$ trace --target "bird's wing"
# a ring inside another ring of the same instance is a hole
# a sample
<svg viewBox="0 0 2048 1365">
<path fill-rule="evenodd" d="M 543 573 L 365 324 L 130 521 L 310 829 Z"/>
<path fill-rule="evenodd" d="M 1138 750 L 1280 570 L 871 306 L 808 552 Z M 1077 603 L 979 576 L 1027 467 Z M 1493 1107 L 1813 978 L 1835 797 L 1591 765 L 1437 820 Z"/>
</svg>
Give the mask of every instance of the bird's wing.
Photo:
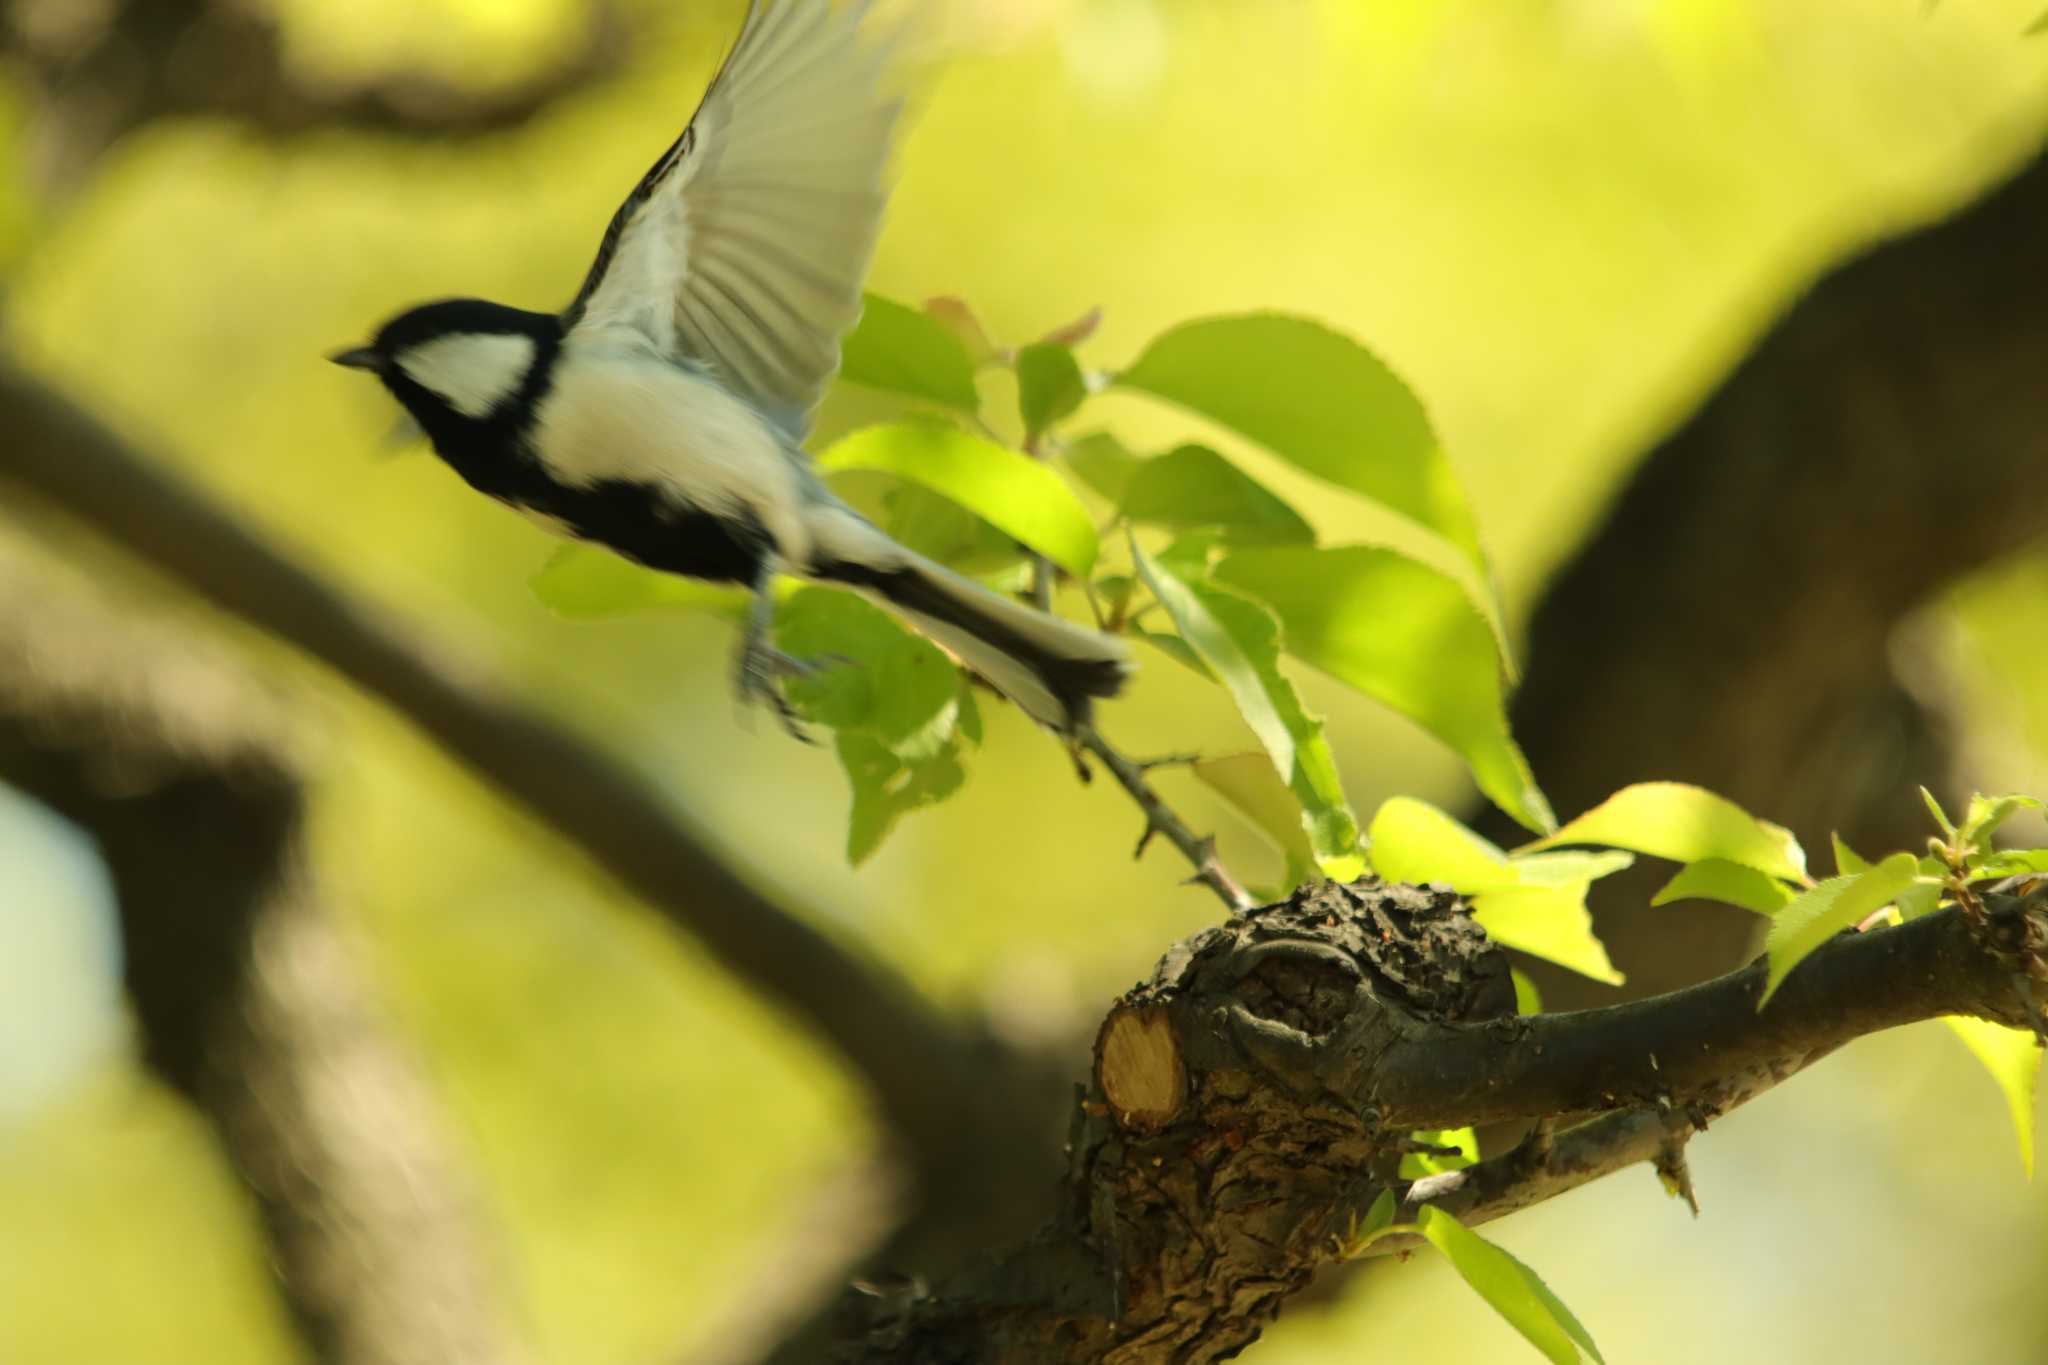
<svg viewBox="0 0 2048 1365">
<path fill-rule="evenodd" d="M 631 328 L 671 354 L 709 367 L 721 381 L 799 439 L 840 358 L 840 339 L 859 317 L 862 289 L 887 195 L 888 163 L 901 100 L 886 87 L 892 45 L 863 38 L 864 3 L 835 9 L 827 0 L 751 0 L 743 29 L 688 126 L 615 214 L 588 277 L 564 316 L 565 326 L 583 331 Z"/>
</svg>

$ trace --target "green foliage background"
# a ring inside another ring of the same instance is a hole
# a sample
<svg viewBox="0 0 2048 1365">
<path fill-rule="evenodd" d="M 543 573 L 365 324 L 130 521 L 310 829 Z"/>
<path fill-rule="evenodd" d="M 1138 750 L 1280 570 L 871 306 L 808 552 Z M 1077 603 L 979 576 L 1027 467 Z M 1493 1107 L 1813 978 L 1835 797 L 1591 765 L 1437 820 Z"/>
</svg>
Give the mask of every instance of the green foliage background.
<svg viewBox="0 0 2048 1365">
<path fill-rule="evenodd" d="M 1024 340 L 1102 304 L 1092 355 L 1122 362 L 1186 317 L 1275 309 L 1323 319 L 1373 346 L 1428 402 L 1516 618 L 1635 454 L 1722 370 L 1812 269 L 1878 232 L 1941 211 L 2030 148 L 2048 127 L 2048 40 L 2020 38 L 2034 0 L 1546 0 L 953 0 L 954 55 L 922 104 L 873 284 L 892 298 L 965 295 L 1004 339 Z M 1005 708 L 989 706 L 973 784 L 949 804 L 909 816 L 857 874 L 845 867 L 846 784 L 832 757 L 735 719 L 727 689 L 731 628 L 699 613 L 578 624 L 542 611 L 526 586 L 555 545 L 422 458 L 373 461 L 384 400 L 316 359 L 405 302 L 464 291 L 546 307 L 572 290 L 612 206 L 686 113 L 738 6 L 670 6 L 630 75 L 519 135 L 451 149 L 333 136 L 268 147 L 227 126 L 181 125 L 133 141 L 59 219 L 13 192 L 0 200 L 13 343 L 333 575 L 445 632 L 668 778 L 760 878 L 829 915 L 947 1001 L 991 1007 L 1014 1030 L 1043 1033 L 1084 1018 L 1216 909 L 1160 848 L 1130 864 L 1137 816 L 1106 781 L 1079 789 L 1062 754 Z M 857 1099 L 810 1047 L 382 716 L 274 654 L 334 730 L 316 817 L 320 872 L 352 921 L 484 1176 L 540 1359 L 572 1365 L 660 1359 L 773 1259 L 806 1193 L 866 1140 Z M 1719 1126 L 1692 1154 L 1707 1215 L 1695 1225 L 1641 1171 L 1491 1228 L 1592 1324 L 1612 1359 L 2017 1360 L 2041 1341 L 2042 1192 L 2019 1186 L 1997 1094 L 1936 1028 L 1871 1040 Z M 0 1103 L 0 1361 L 276 1361 L 285 1348 L 242 1207 L 194 1123 L 94 1038 L 93 947 L 53 926 L 62 891 L 29 892 L 0 907 L 0 1034 L 82 1062 L 35 1106 Z M 298 58 L 316 71 L 419 58 L 475 80 L 513 79 L 574 27 L 570 0 L 288 0 Z M 1998 765 L 1985 788 L 2039 790 L 2048 741 L 2047 556 L 1967 586 L 1940 613 L 1941 634 Z M 1490 1361 L 1521 1349 L 1430 1261 L 1276 1331 L 1262 1362 L 1355 1357 L 1368 1330 L 1453 1360 Z M 1466 792 L 1456 760 L 1416 729 L 1308 676 L 1356 811 L 1409 792 L 1455 810 Z M 1149 652 L 1142 680 L 1104 724 L 1132 752 L 1243 750 L 1249 739 L 1221 693 Z M 1244 462 L 1335 542 L 1376 541 L 1431 554 L 1422 535 L 1252 453 Z M 1135 449 L 1239 442 L 1134 396 L 1090 401 Z M 1266 856 L 1197 780 L 1164 779 L 1246 864 Z M 17 818 L 0 822 L 0 864 L 45 866 L 52 843 Z M 889 413 L 879 399 L 844 389 L 827 404 L 823 438 Z"/>
</svg>

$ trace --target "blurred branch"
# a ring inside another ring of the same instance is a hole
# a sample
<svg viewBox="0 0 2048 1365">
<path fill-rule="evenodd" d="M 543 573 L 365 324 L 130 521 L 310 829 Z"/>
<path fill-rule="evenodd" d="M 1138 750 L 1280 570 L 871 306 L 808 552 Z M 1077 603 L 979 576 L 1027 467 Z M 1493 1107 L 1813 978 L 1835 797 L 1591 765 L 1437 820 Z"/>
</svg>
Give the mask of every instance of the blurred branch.
<svg viewBox="0 0 2048 1365">
<path fill-rule="evenodd" d="M 1641 1160 L 1675 1168 L 1692 1133 L 1859 1035 L 1950 1013 L 2034 1026 L 2021 957 L 2048 932 L 2048 893 L 2000 902 L 1983 939 L 1953 910 L 1895 928 L 1841 936 L 1808 959 L 1759 1014 L 1762 965 L 1654 1000 L 1574 1014 L 1516 1018 L 1504 956 L 1477 931 L 1461 901 L 1438 889 L 1363 884 L 1316 887 L 1198 934 L 1169 951 L 1152 978 L 1113 1005 L 1098 1037 L 1092 1086 L 1076 1112 L 1063 1197 L 1039 1235 L 990 1264 L 966 1267 L 925 1295 L 848 1299 L 834 1350 L 784 1359 L 879 1362 L 918 1359 L 1144 1363 L 1219 1361 L 1235 1355 L 1329 1262 L 1397 1165 L 1408 1129 L 1508 1118 L 1612 1111 L 1536 1145 L 1449 1175 L 1398 1185 L 1409 1214 L 1426 1199 L 1475 1224 L 1542 1201 Z"/>
<path fill-rule="evenodd" d="M 410 137 L 474 136 L 518 127 L 565 98 L 616 73 L 628 53 L 628 26 L 615 0 L 595 0 L 579 39 L 561 55 L 517 85 L 472 88 L 425 69 L 392 70 L 354 81 L 317 77 L 292 63 L 281 23 L 269 7 L 240 0 L 111 0 L 106 6 L 77 4 L 74 0 L 22 0 L 0 24 L 0 53 L 25 75 L 39 107 L 34 161 L 44 182 L 60 187 L 77 183 L 90 165 L 127 135 L 157 120 L 195 116 L 231 118 L 268 136 L 291 136 L 317 128 L 338 127 Z"/>
<path fill-rule="evenodd" d="M 2040 245 L 2048 240 L 2048 156 L 1944 221 L 1877 247 L 1831 271 L 1794 303 L 1711 395 L 1647 456 L 1589 538 L 1549 585 L 1530 623 L 1525 679 L 1513 703 L 1513 729 L 1559 811 L 1576 813 L 1642 776 L 1697 782 L 1790 826 L 1811 847 L 1825 847 L 1831 830 L 1861 849 L 1918 847 L 1927 832 L 1916 786 L 1949 787 L 1953 759 L 1944 721 L 1914 695 L 1914 645 L 1897 627 L 1951 583 L 2048 536 L 2048 284 Z M 1601 883 L 1594 896 L 1599 932 L 1636 993 L 1654 993 L 1739 961 L 1753 940 L 1752 915 L 1703 903 L 1678 916 L 1648 906 L 1658 872 L 1648 866 Z M 1571 973 L 1545 972 L 1542 989 L 1555 1005 L 1603 998 Z M 1520 837 L 1505 818 L 1489 813 L 1473 822 L 1498 839 Z"/>
<path fill-rule="evenodd" d="M 924 1199 L 953 1198 L 952 1225 L 1004 1227 L 1017 1198 L 1013 1174 L 1044 1160 L 1036 1113 L 1018 1111 L 1035 1089 L 1016 1086 L 1015 1061 L 991 1042 L 957 1027 L 881 965 L 857 954 L 759 894 L 644 779 L 445 654 L 407 636 L 395 624 L 307 573 L 61 396 L 0 359 L 0 477 L 12 478 L 225 611 L 276 635 L 373 695 L 704 946 L 720 965 L 799 1019 L 867 1084 L 885 1124 L 904 1145 Z"/>
<path fill-rule="evenodd" d="M 188 641 L 129 619 L 0 540 L 0 779 L 40 800 L 94 837 L 116 888 L 125 975 L 147 1064 L 209 1119 L 228 1159 L 256 1195 L 280 1291 L 312 1359 L 359 1365 L 506 1365 L 525 1356 L 512 1334 L 499 1261 L 425 1083 L 388 1026 L 351 948 L 302 864 L 299 768 L 275 701 Z"/>
</svg>

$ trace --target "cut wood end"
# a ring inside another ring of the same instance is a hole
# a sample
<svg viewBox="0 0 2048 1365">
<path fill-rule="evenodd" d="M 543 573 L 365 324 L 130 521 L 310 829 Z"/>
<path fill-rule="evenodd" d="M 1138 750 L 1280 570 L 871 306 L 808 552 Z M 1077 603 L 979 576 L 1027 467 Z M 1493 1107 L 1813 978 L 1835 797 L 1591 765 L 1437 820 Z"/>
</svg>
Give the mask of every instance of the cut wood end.
<svg viewBox="0 0 2048 1365">
<path fill-rule="evenodd" d="M 1120 1123 L 1125 1127 L 1150 1130 L 1164 1127 L 1178 1117 L 1187 1097 L 1187 1079 L 1172 1026 L 1164 1009 L 1118 1009 L 1106 1023 L 1097 1050 L 1097 1074 L 1103 1090 Z"/>
</svg>

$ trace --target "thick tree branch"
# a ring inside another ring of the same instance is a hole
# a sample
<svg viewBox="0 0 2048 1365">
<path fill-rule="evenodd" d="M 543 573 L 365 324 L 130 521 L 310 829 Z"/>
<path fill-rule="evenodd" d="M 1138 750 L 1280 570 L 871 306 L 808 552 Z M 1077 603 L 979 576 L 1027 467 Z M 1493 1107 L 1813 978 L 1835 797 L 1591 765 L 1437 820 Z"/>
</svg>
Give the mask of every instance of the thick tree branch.
<svg viewBox="0 0 2048 1365">
<path fill-rule="evenodd" d="M 551 63 L 515 85 L 469 88 L 427 69 L 402 69 L 350 80 L 320 79 L 294 65 L 281 24 L 268 7 L 235 0 L 115 0 L 103 7 L 58 2 L 21 4 L 0 23 L 0 52 L 25 76 L 39 106 L 32 160 L 46 185 L 76 185 L 96 160 L 129 133 L 157 120 L 196 116 L 230 118 L 267 136 L 283 137 L 334 126 L 409 137 L 475 136 L 514 128 L 620 69 L 627 49 L 627 25 L 613 0 L 593 2 L 579 38 Z"/>
<path fill-rule="evenodd" d="M 1481 936 L 1457 897 L 1427 888 L 1319 887 L 1201 933 L 1170 950 L 1150 981 L 1116 1002 L 1099 1035 L 1092 1087 L 1076 1113 L 1064 1195 L 1041 1234 L 992 1264 L 960 1271 L 923 1298 L 848 1301 L 833 1361 L 1209 1362 L 1236 1354 L 1342 1247 L 1357 1219 L 1394 1176 L 1408 1129 L 1514 1117 L 1610 1112 L 1468 1171 L 1402 1186 L 1409 1214 L 1424 1199 L 1476 1223 L 1531 1205 L 1640 1160 L 1679 1170 L 1684 1142 L 1709 1122 L 1858 1035 L 1919 1019 L 1962 1013 L 2018 1025 L 2030 1022 L 2024 952 L 2048 926 L 2048 892 L 1999 903 L 1982 938 L 1955 911 L 1834 941 L 1813 955 L 1759 1013 L 1760 966 L 1655 1000 L 1560 1016 L 1515 1017 L 1504 956 Z"/>
<path fill-rule="evenodd" d="M 1005 1069 L 993 1046 L 955 1027 L 899 979 L 759 894 L 648 782 L 469 669 L 425 648 L 377 613 L 309 575 L 63 397 L 0 359 L 0 409 L 9 438 L 0 444 L 0 474 L 75 516 L 217 606 L 291 643 L 392 707 L 457 759 L 702 943 L 719 963 L 803 1022 L 862 1078 L 928 1186 L 941 1171 L 961 1178 L 1035 1134 L 1035 1124 L 1019 1123 L 1002 1091 Z M 979 1209 L 992 1215 L 1004 1201 L 990 1198 Z"/>
<path fill-rule="evenodd" d="M 1760 1012 L 1765 962 L 1677 992 L 1612 1007 L 1518 1018 L 1511 1025 L 1449 1026 L 1397 1042 L 1375 1061 L 1368 1098 L 1397 1127 L 1426 1128 L 1608 1110 L 1632 1105 L 1722 1108 L 1732 1086 L 1748 1096 L 1752 1072 L 1779 1079 L 1864 1034 L 1949 1014 L 1970 1014 L 2020 1029 L 2032 1026 L 2023 997 L 2013 992 L 2019 938 L 1999 944 L 2003 959 L 1974 937 L 1964 917 L 1946 912 L 1900 926 L 1837 938 L 1801 964 Z M 2009 935 L 2019 929 L 2017 902 L 2008 901 L 2000 924 Z"/>
<path fill-rule="evenodd" d="M 1946 787 L 1954 764 L 1946 724 L 1901 684 L 1897 662 L 1929 672 L 1897 627 L 1949 584 L 2048 536 L 2048 421 L 2043 421 L 2043 376 L 2048 374 L 2048 275 L 2039 262 L 2048 233 L 2048 157 L 2040 157 L 1952 217 L 1877 246 L 1820 277 L 1709 395 L 1645 458 L 1581 548 L 1555 576 L 1529 623 L 1525 679 L 1512 704 L 1513 730 L 1559 811 L 1577 813 L 1626 783 L 1652 777 L 1697 782 L 1789 826 L 1812 848 L 1836 831 L 1864 851 L 1917 847 L 1928 831 L 1916 786 Z M 1733 908 L 1698 903 L 1679 916 L 1649 906 L 1657 870 L 1646 866 L 1601 882 L 1593 894 L 1599 933 L 1636 993 L 1657 993 L 1737 963 L 1752 944 L 1754 917 Z M 1557 1004 L 1612 998 L 1569 973 L 1545 971 L 1544 998 Z M 1476 816 L 1481 831 L 1512 842 L 1521 836 L 1503 816 Z"/>
<path fill-rule="evenodd" d="M 300 851 L 303 798 L 295 749 L 276 699 L 179 630 L 139 622 L 0 536 L 0 778 L 58 811 L 93 836 L 115 885 L 126 983 L 146 1064 L 211 1123 L 226 1159 L 248 1184 L 268 1238 L 268 1260 L 309 1358 L 352 1365 L 508 1365 L 526 1358 L 507 1299 L 499 1245 L 439 1117 L 439 1105 L 388 1022 L 341 923 L 331 914 Z"/>
</svg>

